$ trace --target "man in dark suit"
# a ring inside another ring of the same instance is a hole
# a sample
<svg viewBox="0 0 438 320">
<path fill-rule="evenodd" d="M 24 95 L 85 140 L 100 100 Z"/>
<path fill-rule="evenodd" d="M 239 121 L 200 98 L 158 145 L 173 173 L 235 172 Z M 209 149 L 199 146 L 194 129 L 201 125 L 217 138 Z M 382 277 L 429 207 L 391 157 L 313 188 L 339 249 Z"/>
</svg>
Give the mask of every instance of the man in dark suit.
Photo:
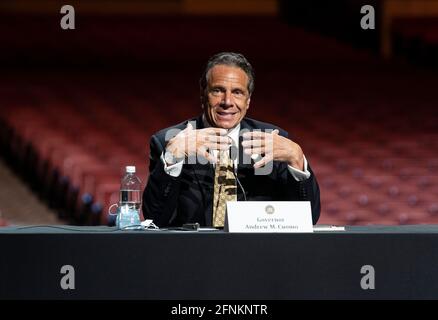
<svg viewBox="0 0 438 320">
<path fill-rule="evenodd" d="M 318 184 L 300 146 L 289 138 L 287 132 L 276 126 L 245 117 L 254 87 L 254 73 L 252 67 L 242 54 L 224 52 L 211 57 L 200 80 L 203 115 L 158 132 L 150 138 L 150 173 L 148 182 L 143 194 L 143 213 L 146 218 L 153 219 L 158 226 L 179 226 L 185 223 L 197 222 L 204 226 L 222 226 L 223 222 L 219 217 L 218 208 L 223 199 L 269 201 L 311 201 L 312 217 L 314 225 L 320 216 L 320 198 Z M 223 155 L 227 155 L 227 165 L 217 161 Z M 223 183 L 228 186 L 222 188 L 217 186 Z"/>
</svg>

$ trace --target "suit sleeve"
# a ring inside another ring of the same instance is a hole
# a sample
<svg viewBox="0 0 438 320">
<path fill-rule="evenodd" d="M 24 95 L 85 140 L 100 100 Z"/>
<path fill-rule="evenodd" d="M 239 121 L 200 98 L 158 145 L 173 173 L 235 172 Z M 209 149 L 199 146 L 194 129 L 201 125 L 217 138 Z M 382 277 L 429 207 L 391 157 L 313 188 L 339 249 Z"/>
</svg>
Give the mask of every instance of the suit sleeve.
<svg viewBox="0 0 438 320">
<path fill-rule="evenodd" d="M 174 177 L 168 174 L 164 170 L 164 165 L 160 159 L 160 156 L 163 152 L 164 146 L 155 135 L 151 137 L 150 144 L 150 154 L 149 177 L 148 182 L 143 193 L 143 197 L 142 206 L 145 219 L 152 219 L 156 225 L 160 227 L 169 225 L 176 212 L 180 185 L 180 181 L 179 177 Z"/>
<path fill-rule="evenodd" d="M 277 179 L 280 181 L 278 193 L 282 195 L 283 200 L 288 201 L 311 201 L 312 218 L 313 224 L 316 224 L 319 218 L 321 209 L 320 200 L 320 190 L 315 175 L 312 170 L 310 165 L 308 162 L 308 171 L 310 172 L 310 176 L 308 179 L 301 181 L 296 180 L 289 171 L 286 163 L 278 163 L 278 172 Z M 282 130 L 281 129 L 280 134 L 288 138 L 288 133 Z"/>
<path fill-rule="evenodd" d="M 279 181 L 282 182 L 278 185 L 281 189 L 277 192 L 282 195 L 282 200 L 287 201 L 311 201 L 312 218 L 313 224 L 316 224 L 319 218 L 321 209 L 320 202 L 320 193 L 318 184 L 315 176 L 309 164 L 308 169 L 311 173 L 308 179 L 301 181 L 297 181 L 290 173 L 288 169 L 286 164 L 282 163 L 279 167 Z"/>
</svg>

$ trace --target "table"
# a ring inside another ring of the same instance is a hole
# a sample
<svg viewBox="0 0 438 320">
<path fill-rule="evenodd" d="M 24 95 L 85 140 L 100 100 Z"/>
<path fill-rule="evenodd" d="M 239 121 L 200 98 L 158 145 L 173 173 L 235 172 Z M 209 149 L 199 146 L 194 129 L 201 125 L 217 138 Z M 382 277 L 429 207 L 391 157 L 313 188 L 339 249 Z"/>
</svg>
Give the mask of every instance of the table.
<svg viewBox="0 0 438 320">
<path fill-rule="evenodd" d="M 346 231 L 284 234 L 259 234 L 227 233 L 220 231 L 122 231 L 107 227 L 39 226 L 0 228 L 0 299 L 129 299 L 214 300 L 219 299 L 232 300 L 335 299 L 438 299 L 438 225 L 413 225 L 409 226 L 378 226 L 346 227 Z M 374 269 L 375 289 L 365 289 L 361 288 L 361 280 L 372 275 L 362 270 L 363 266 L 370 266 Z M 61 283 L 74 274 L 74 289 L 63 289 Z M 67 265 L 73 268 L 62 272 L 62 267 Z"/>
</svg>

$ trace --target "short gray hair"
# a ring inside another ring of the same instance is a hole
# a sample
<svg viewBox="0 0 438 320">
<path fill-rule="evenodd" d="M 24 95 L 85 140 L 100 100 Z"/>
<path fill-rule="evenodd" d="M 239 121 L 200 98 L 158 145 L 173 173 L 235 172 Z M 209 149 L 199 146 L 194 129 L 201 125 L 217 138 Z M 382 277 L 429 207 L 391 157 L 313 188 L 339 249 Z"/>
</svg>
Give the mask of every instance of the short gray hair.
<svg viewBox="0 0 438 320">
<path fill-rule="evenodd" d="M 237 67 L 243 70 L 247 74 L 248 78 L 248 87 L 249 95 L 251 95 L 254 90 L 255 84 L 254 82 L 255 78 L 254 69 L 248 61 L 243 55 L 239 53 L 229 52 L 222 52 L 216 54 L 209 59 L 207 63 L 204 71 L 200 79 L 200 88 L 203 95 L 207 86 L 208 78 L 208 73 L 214 66 L 219 65 L 224 65 Z"/>
</svg>

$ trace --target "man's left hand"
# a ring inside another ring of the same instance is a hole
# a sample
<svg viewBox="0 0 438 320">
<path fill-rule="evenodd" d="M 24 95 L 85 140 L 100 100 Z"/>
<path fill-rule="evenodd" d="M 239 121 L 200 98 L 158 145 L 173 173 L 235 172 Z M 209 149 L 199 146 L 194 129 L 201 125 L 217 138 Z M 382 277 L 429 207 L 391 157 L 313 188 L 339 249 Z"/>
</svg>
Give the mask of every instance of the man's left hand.
<svg viewBox="0 0 438 320">
<path fill-rule="evenodd" d="M 263 155 L 262 159 L 261 159 L 254 164 L 254 168 L 259 168 L 271 161 L 281 161 L 286 162 L 291 166 L 299 170 L 304 171 L 304 156 L 301 147 L 296 143 L 289 139 L 279 135 L 279 131 L 276 129 L 270 133 L 268 133 L 257 131 L 244 133 L 243 136 L 244 140 L 242 144 L 245 153 L 249 155 Z"/>
</svg>

